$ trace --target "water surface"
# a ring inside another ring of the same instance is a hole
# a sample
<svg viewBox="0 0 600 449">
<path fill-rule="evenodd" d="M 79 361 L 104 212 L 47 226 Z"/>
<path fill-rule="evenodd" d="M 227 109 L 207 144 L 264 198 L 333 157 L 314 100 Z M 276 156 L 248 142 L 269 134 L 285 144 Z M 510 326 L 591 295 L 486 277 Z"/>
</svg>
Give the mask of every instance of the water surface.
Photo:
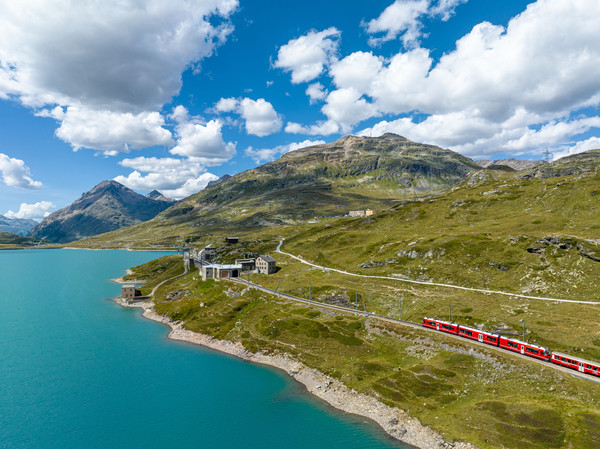
<svg viewBox="0 0 600 449">
<path fill-rule="evenodd" d="M 118 296 L 120 287 L 107 280 L 123 275 L 126 268 L 140 264 L 165 254 L 157 252 L 58 250 L 32 250 L 0 251 L 0 448 L 276 448 L 381 449 L 405 447 L 387 437 L 376 425 L 364 419 L 340 413 L 304 392 L 303 388 L 280 371 L 244 362 L 236 358 L 193 345 L 167 339 L 168 329 L 163 325 L 143 319 L 139 311 L 124 309 L 105 299 Z"/>
</svg>

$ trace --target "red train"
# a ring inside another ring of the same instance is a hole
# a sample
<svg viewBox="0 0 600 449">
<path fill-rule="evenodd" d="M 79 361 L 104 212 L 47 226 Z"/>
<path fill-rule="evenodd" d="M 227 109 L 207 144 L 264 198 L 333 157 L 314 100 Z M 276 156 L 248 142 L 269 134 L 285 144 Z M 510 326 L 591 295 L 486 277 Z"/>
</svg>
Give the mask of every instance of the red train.
<svg viewBox="0 0 600 449">
<path fill-rule="evenodd" d="M 424 317 L 422 322 L 422 326 L 470 339 L 518 353 L 531 357 L 547 361 L 577 370 L 583 373 L 591 374 L 600 377 L 600 363 L 590 361 L 564 354 L 558 353 L 552 353 L 546 348 L 536 345 L 524 342 L 520 340 L 503 336 L 499 334 L 484 331 L 450 322 L 432 318 Z"/>
</svg>

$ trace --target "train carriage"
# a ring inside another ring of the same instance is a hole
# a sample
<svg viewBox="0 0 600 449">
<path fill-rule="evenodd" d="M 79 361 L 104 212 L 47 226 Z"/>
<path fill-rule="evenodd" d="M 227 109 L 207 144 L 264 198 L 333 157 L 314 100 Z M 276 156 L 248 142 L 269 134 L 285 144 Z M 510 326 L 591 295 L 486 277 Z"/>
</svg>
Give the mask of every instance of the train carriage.
<svg viewBox="0 0 600 449">
<path fill-rule="evenodd" d="M 583 373 L 594 375 L 600 377 L 600 363 L 596 362 L 592 362 L 578 357 L 574 357 L 563 353 L 553 352 L 551 358 L 551 362 L 553 363 L 573 369 Z"/>
<path fill-rule="evenodd" d="M 550 351 L 546 348 L 536 345 L 528 343 L 515 339 L 501 336 L 499 340 L 499 347 L 531 357 L 547 361 L 549 361 L 551 356 Z"/>
<path fill-rule="evenodd" d="M 422 323 L 422 325 L 436 330 L 452 334 L 457 336 L 459 325 L 456 324 L 432 318 L 424 317 Z"/>
<path fill-rule="evenodd" d="M 497 334 L 483 331 L 465 326 L 460 325 L 458 331 L 458 335 L 466 338 L 474 340 L 494 346 L 498 346 L 499 344 L 500 334 Z"/>
</svg>

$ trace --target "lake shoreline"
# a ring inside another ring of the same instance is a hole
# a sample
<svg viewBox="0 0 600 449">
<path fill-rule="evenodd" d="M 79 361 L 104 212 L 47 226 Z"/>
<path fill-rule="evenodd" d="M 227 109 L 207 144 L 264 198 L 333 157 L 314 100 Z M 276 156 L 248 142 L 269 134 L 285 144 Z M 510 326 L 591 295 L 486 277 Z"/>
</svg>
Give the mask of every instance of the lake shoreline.
<svg viewBox="0 0 600 449">
<path fill-rule="evenodd" d="M 113 298 L 115 302 L 125 308 L 138 308 L 143 310 L 142 317 L 170 326 L 169 339 L 193 343 L 237 357 L 245 361 L 271 366 L 283 370 L 291 377 L 305 386 L 309 393 L 323 400 L 333 407 L 344 412 L 368 418 L 376 423 L 389 435 L 393 438 L 421 449 L 476 449 L 473 444 L 462 442 L 448 442 L 436 431 L 429 427 L 423 425 L 415 418 L 411 417 L 399 409 L 390 407 L 369 396 L 349 388 L 339 381 L 288 357 L 249 352 L 240 344 L 229 341 L 216 339 L 208 335 L 197 333 L 183 328 L 182 323 L 174 321 L 167 317 L 159 315 L 153 308 L 153 302 L 142 301 L 129 303 L 121 298 Z"/>
</svg>

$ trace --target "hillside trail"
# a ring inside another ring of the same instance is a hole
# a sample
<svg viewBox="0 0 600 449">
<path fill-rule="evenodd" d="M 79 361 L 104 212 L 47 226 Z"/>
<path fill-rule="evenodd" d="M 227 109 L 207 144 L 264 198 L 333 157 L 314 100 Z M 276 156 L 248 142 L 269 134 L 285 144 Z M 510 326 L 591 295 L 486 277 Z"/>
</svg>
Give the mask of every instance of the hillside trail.
<svg viewBox="0 0 600 449">
<path fill-rule="evenodd" d="M 488 294 L 494 294 L 526 299 L 531 299 L 555 302 L 584 304 L 595 305 L 600 305 L 600 302 L 595 301 L 574 300 L 555 298 L 532 296 L 500 291 L 473 288 L 449 284 L 420 281 L 389 276 L 371 275 L 367 275 L 349 272 L 344 270 L 321 266 L 307 261 L 301 257 L 282 251 L 281 247 L 285 239 L 283 237 L 276 248 L 276 252 L 286 255 L 302 263 L 322 270 L 335 272 L 350 276 L 366 278 L 391 280 L 399 282 L 441 287 L 469 291 L 478 292 Z"/>
</svg>

